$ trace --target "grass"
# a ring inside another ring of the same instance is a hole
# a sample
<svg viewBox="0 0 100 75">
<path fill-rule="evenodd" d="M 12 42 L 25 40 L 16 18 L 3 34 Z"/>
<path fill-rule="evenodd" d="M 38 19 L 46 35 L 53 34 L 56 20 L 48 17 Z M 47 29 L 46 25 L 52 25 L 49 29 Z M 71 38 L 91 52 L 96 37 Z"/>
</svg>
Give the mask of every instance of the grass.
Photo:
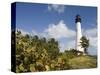
<svg viewBox="0 0 100 75">
<path fill-rule="evenodd" d="M 86 56 L 81 56 L 70 59 L 68 63 L 69 63 L 70 67 L 73 69 L 81 69 L 92 68 L 96 68 L 97 66 L 97 58 L 92 56 L 90 56 L 84 55 Z"/>
</svg>

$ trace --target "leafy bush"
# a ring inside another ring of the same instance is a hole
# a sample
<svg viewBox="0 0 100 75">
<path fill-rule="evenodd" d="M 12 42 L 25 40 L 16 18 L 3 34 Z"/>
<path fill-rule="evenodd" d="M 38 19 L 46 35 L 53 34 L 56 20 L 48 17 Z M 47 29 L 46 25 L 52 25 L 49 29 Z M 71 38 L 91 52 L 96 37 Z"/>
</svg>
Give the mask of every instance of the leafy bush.
<svg viewBox="0 0 100 75">
<path fill-rule="evenodd" d="M 80 52 L 74 49 L 66 50 L 64 51 L 66 52 L 60 52 L 59 49 L 59 45 L 58 40 L 57 42 L 54 38 L 48 39 L 44 38 L 46 37 L 40 38 L 36 35 L 35 36 L 31 36 L 27 34 L 28 35 L 22 35 L 20 31 L 17 31 L 16 34 L 16 72 L 31 72 L 42 71 L 59 70 L 64 70 L 76 68 L 83 68 L 96 67 L 96 63 L 95 62 L 96 60 L 90 58 L 84 57 L 80 57 L 82 56 L 82 52 Z M 84 63 L 88 63 L 87 64 L 82 64 L 83 62 L 82 61 L 84 58 Z M 81 53 L 81 55 L 79 57 L 78 53 Z M 83 65 L 81 66 L 78 65 L 81 65 L 81 64 Z M 88 66 L 90 67 L 87 67 Z"/>
</svg>

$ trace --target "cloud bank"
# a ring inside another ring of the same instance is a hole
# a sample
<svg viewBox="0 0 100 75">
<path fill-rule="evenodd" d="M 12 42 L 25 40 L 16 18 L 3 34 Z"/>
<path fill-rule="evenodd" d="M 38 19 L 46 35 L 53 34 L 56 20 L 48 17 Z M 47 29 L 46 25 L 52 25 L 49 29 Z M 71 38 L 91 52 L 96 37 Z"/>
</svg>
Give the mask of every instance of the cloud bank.
<svg viewBox="0 0 100 75">
<path fill-rule="evenodd" d="M 66 24 L 65 24 L 63 20 L 61 20 L 61 22 L 60 20 L 58 24 L 50 24 L 49 26 L 45 31 L 48 35 L 49 37 L 57 39 L 66 38 L 70 38 L 75 36 L 75 31 L 68 28 Z"/>
</svg>

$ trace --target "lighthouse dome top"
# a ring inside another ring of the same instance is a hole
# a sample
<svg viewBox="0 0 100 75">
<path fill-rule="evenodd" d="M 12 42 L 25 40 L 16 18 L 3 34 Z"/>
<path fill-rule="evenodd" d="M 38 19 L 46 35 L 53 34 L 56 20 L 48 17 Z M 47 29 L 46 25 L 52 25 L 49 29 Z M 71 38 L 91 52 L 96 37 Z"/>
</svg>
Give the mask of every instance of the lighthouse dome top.
<svg viewBox="0 0 100 75">
<path fill-rule="evenodd" d="M 80 15 L 76 15 L 75 23 L 80 22 L 81 22 L 81 18 Z"/>
</svg>

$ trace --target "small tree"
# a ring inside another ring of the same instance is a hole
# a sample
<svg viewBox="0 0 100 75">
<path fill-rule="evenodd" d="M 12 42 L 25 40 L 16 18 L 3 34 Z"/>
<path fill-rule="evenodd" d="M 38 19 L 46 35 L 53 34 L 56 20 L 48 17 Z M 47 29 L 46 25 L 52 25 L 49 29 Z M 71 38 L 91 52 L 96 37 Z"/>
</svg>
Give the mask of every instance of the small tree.
<svg viewBox="0 0 100 75">
<path fill-rule="evenodd" d="M 84 47 L 84 51 L 87 55 L 88 54 L 87 49 L 89 46 L 89 40 L 84 36 L 82 36 L 81 40 L 80 38 L 81 42 L 80 42 L 83 49 Z"/>
</svg>

